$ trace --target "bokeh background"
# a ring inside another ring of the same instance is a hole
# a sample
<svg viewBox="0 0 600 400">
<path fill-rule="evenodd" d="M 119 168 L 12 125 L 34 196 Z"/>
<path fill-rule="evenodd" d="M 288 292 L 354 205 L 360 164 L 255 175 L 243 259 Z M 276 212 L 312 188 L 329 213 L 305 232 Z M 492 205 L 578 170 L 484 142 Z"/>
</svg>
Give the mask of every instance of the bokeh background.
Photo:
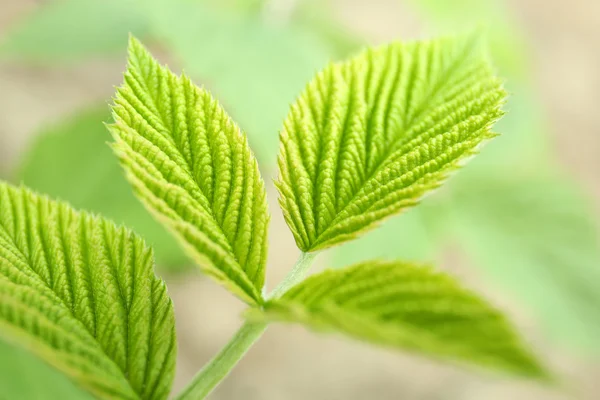
<svg viewBox="0 0 600 400">
<path fill-rule="evenodd" d="M 166 280 L 176 308 L 179 354 L 175 390 L 180 389 L 238 328 L 243 305 L 198 273 L 175 244 L 135 200 L 106 144 L 109 138 L 101 123 L 110 119 L 107 105 L 124 69 L 127 36 L 130 31 L 149 45 L 155 54 L 175 70 L 184 69 L 199 84 L 208 87 L 247 132 L 268 184 L 272 215 L 268 287 L 283 277 L 299 253 L 276 205 L 276 194 L 270 182 L 276 173 L 277 134 L 288 107 L 310 77 L 328 61 L 342 59 L 366 45 L 419 38 L 483 27 L 490 41 L 491 55 L 511 94 L 507 115 L 496 128 L 502 135 L 486 147 L 483 153 L 424 203 L 363 238 L 320 255 L 317 267 L 340 267 L 361 259 L 398 257 L 432 262 L 463 280 L 510 314 L 531 344 L 562 378 L 562 384 L 553 387 L 459 368 L 405 354 L 391 353 L 342 338 L 316 335 L 294 326 L 273 326 L 210 398 L 216 399 L 428 399 L 598 399 L 600 391 L 600 177 L 600 2 L 593 0 L 183 0 L 0 0 L 0 178 L 30 186 L 133 227 L 157 249 L 158 271 Z M 19 349 L 0 342 L 0 400 L 88 398 L 68 381 Z"/>
</svg>

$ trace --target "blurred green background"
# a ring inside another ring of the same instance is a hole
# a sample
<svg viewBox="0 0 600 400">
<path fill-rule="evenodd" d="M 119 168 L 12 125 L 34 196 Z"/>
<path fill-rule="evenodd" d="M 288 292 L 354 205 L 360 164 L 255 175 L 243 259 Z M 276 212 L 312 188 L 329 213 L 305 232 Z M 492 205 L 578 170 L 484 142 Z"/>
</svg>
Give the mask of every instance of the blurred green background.
<svg viewBox="0 0 600 400">
<path fill-rule="evenodd" d="M 276 194 L 269 180 L 274 177 L 278 132 L 291 102 L 314 73 L 330 61 L 344 58 L 364 46 L 395 40 L 407 40 L 483 27 L 489 39 L 491 54 L 511 96 L 506 108 L 509 112 L 495 129 L 502 134 L 444 187 L 420 205 L 359 240 L 329 251 L 318 259 L 321 266 L 342 266 L 364 258 L 403 258 L 431 262 L 455 274 L 509 312 L 538 352 L 564 377 L 564 388 L 552 388 L 490 376 L 479 376 L 427 360 L 385 352 L 331 338 L 315 337 L 296 327 L 273 328 L 212 397 L 216 399 L 509 399 L 598 398 L 600 371 L 600 224 L 597 215 L 600 196 L 600 116 L 596 110 L 600 96 L 600 3 L 594 0 L 559 1 L 506 0 L 0 0 L 0 178 L 25 184 L 135 228 L 156 250 L 159 271 L 167 280 L 176 309 L 180 350 L 176 387 L 180 388 L 235 330 L 242 306 L 198 274 L 174 242 L 133 197 L 106 142 L 110 139 L 101 122 L 111 120 L 107 104 L 125 66 L 126 41 L 130 31 L 149 45 L 157 57 L 178 71 L 182 69 L 210 90 L 248 134 L 268 185 L 273 217 L 268 282 L 271 288 L 293 262 L 297 252 L 276 204 Z M 0 399 L 86 398 L 77 388 L 20 349 L 0 343 Z"/>
</svg>

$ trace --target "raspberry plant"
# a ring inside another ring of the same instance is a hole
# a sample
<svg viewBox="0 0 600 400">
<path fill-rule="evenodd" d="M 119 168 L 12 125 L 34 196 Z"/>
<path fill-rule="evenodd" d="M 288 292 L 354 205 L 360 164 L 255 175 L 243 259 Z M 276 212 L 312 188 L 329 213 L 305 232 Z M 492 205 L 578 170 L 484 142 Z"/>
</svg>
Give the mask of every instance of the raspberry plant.
<svg viewBox="0 0 600 400">
<path fill-rule="evenodd" d="M 199 268 L 249 305 L 243 326 L 223 349 L 204 367 L 176 399 L 203 399 L 216 387 L 272 322 L 300 323 L 320 331 L 335 332 L 395 349 L 507 371 L 521 376 L 546 378 L 549 374 L 527 348 L 502 313 L 448 275 L 429 267 L 396 260 L 373 260 L 340 269 L 330 269 L 305 278 L 315 256 L 323 249 L 348 242 L 411 206 L 440 185 L 490 138 L 506 95 L 492 69 L 477 33 L 467 36 L 388 45 L 368 49 L 346 62 L 330 64 L 311 81 L 292 107 L 282 129 L 277 186 L 281 208 L 302 255 L 285 280 L 269 293 L 265 287 L 269 218 L 265 186 L 244 133 L 205 89 L 195 86 L 186 75 L 178 76 L 159 64 L 134 37 L 130 41 L 128 68 L 112 104 L 114 123 L 107 126 L 114 139 L 112 145 L 136 194 L 146 207 L 174 235 Z M 153 274 L 153 252 L 137 235 L 100 217 L 76 211 L 64 203 L 3 183 L 0 187 L 0 334 L 11 342 L 24 347 L 69 376 L 75 382 L 99 399 L 164 399 L 169 396 L 175 370 L 176 338 L 173 309 L 164 283 Z"/>
</svg>

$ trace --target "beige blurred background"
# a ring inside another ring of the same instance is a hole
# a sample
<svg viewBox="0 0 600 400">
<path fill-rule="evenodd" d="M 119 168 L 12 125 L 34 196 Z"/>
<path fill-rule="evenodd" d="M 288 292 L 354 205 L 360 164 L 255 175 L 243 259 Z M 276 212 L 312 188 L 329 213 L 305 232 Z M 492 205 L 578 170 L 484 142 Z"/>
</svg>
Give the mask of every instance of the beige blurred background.
<svg viewBox="0 0 600 400">
<path fill-rule="evenodd" d="M 291 400 L 310 399 L 369 399 L 440 400 L 445 399 L 486 400 L 567 399 L 571 398 L 600 399 L 600 367 L 554 347 L 542 339 L 530 317 L 489 283 L 485 284 L 461 259 L 449 251 L 443 268 L 450 268 L 501 306 L 511 310 L 511 314 L 552 367 L 571 380 L 569 389 L 548 389 L 534 383 L 478 374 L 409 355 L 392 353 L 338 337 L 314 335 L 297 326 L 273 326 L 213 395 L 211 399 L 287 399 Z M 600 0 L 509 0 L 510 9 L 530 40 L 534 67 L 535 87 L 549 118 L 548 126 L 554 141 L 553 150 L 560 161 L 595 197 L 596 206 L 600 200 Z M 110 97 L 123 69 L 122 62 L 84 62 L 76 67 L 46 68 L 0 65 L 0 171 L 7 172 L 16 162 L 33 134 L 46 124 L 58 120 L 76 107 Z M 220 288 L 197 275 L 168 278 L 169 289 L 175 303 L 180 347 L 175 390 L 182 387 L 205 362 L 227 342 L 240 323 L 239 314 L 244 307 Z M 336 13 L 349 28 L 375 41 L 418 36 L 422 27 L 411 9 L 397 0 L 336 0 Z M 270 198 L 273 217 L 268 281 L 271 287 L 283 276 L 296 257 L 297 250 L 276 206 L 275 194 L 271 187 Z M 40 2 L 32 0 L 0 0 L 0 33 L 13 21 L 37 7 Z"/>
</svg>

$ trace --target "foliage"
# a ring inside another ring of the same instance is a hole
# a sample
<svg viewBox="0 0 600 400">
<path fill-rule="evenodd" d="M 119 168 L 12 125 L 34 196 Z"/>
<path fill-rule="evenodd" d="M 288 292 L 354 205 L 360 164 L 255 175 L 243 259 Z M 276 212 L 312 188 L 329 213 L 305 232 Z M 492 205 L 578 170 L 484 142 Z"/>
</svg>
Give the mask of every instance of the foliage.
<svg viewBox="0 0 600 400">
<path fill-rule="evenodd" d="M 453 278 L 429 268 L 401 262 L 368 261 L 343 269 L 329 270 L 310 277 L 292 288 L 280 298 L 269 301 L 265 306 L 264 317 L 268 320 L 298 322 L 326 331 L 338 331 L 357 338 L 391 347 L 427 353 L 436 356 L 471 361 L 483 365 L 504 368 L 526 376 L 543 376 L 545 372 L 535 359 L 522 350 L 519 340 L 502 315 L 473 294 L 457 285 Z"/>
<path fill-rule="evenodd" d="M 174 374 L 175 347 L 174 314 L 164 283 L 154 276 L 152 251 L 136 235 L 103 219 L 75 211 L 63 203 L 58 203 L 24 189 L 0 183 L 0 331 L 3 338 L 26 348 L 69 376 L 97 398 L 136 398 L 163 399 L 168 395 Z"/>
<path fill-rule="evenodd" d="M 367 261 L 349 268 L 327 271 L 300 282 L 313 256 L 305 253 L 288 278 L 268 297 L 264 292 L 268 217 L 264 185 L 244 134 L 206 89 L 195 87 L 186 75 L 177 76 L 158 64 L 140 43 L 131 39 L 128 70 L 114 100 L 113 147 L 138 198 L 178 240 L 203 270 L 251 305 L 249 321 L 215 359 L 198 376 L 180 398 L 194 398 L 194 386 L 204 386 L 202 399 L 227 373 L 272 320 L 300 322 L 312 327 L 342 332 L 361 340 L 535 377 L 548 375 L 497 310 L 446 275 L 401 261 Z M 500 117 L 504 94 L 475 35 L 414 43 L 397 43 L 366 51 L 346 62 L 331 64 L 316 76 L 292 107 L 281 135 L 279 191 L 282 208 L 300 250 L 314 252 L 352 239 L 415 203 L 434 189 L 478 150 L 481 143 L 492 137 L 491 125 Z M 0 204 L 0 268 L 0 315 L 8 339 L 35 352 L 100 398 L 165 398 L 171 385 L 174 357 L 173 313 L 164 286 L 152 273 L 152 253 L 137 236 L 102 219 L 73 211 L 68 206 L 4 184 Z"/>
<path fill-rule="evenodd" d="M 144 203 L 176 236 L 207 273 L 250 303 L 260 301 L 267 253 L 267 231 L 269 218 L 264 184 L 244 134 L 206 90 L 196 88 L 186 75 L 179 77 L 158 65 L 136 39 L 130 41 L 130 56 L 124 84 L 118 89 L 113 108 L 115 123 L 108 126 L 115 139 L 113 146 L 137 195 Z"/>
<path fill-rule="evenodd" d="M 198 377 L 180 398 L 204 397 L 212 388 L 206 381 L 217 383 L 259 335 L 270 320 L 290 320 L 341 331 L 364 340 L 490 366 L 536 377 L 546 377 L 546 371 L 530 356 L 503 317 L 479 298 L 455 284 L 451 277 L 403 263 L 367 262 L 351 268 L 319 274 L 285 291 L 303 276 L 296 269 L 271 296 L 263 297 L 267 214 L 264 186 L 244 135 L 206 90 L 194 86 L 186 75 L 177 76 L 156 62 L 137 40 L 131 39 L 129 66 L 113 105 L 115 123 L 108 126 L 115 140 L 113 146 L 137 195 L 162 223 L 166 224 L 204 271 L 251 305 L 251 321 Z M 279 199 L 301 251 L 312 251 L 356 236 L 366 224 L 340 224 L 339 237 L 333 236 L 321 245 L 313 234 L 320 224 L 336 221 L 338 209 L 350 221 L 368 217 L 367 225 L 398 212 L 403 206 L 415 204 L 422 195 L 440 185 L 448 171 L 456 169 L 464 157 L 472 155 L 482 141 L 491 137 L 490 127 L 499 116 L 504 94 L 474 36 L 404 44 L 394 44 L 368 51 L 344 63 L 330 65 L 313 80 L 292 107 L 281 136 Z M 382 199 L 389 208 L 371 218 L 368 212 Z M 340 171 L 339 180 L 331 175 L 318 179 L 321 171 Z M 351 178 L 373 175 L 373 181 L 353 182 Z M 358 206 L 345 207 L 344 199 L 358 199 Z M 310 257 L 302 257 L 298 265 L 303 272 Z M 366 203 L 357 194 L 364 182 Z M 329 219 L 313 214 L 313 210 L 323 210 Z M 370 192 L 377 195 L 370 204 Z M 365 143 L 373 146 L 368 152 Z"/>
<path fill-rule="evenodd" d="M 379 257 L 435 260 L 447 246 L 456 246 L 489 278 L 503 285 L 504 290 L 516 296 L 525 308 L 556 341 L 598 351 L 597 333 L 600 328 L 597 299 L 593 295 L 588 303 L 578 300 L 577 292 L 600 292 L 600 281 L 586 280 L 584 290 L 579 287 L 582 276 L 593 275 L 600 264 L 597 217 L 584 206 L 578 214 L 590 221 L 585 226 L 572 219 L 526 218 L 519 229 L 531 237 L 553 232 L 548 245 L 564 254 L 552 259 L 551 268 L 538 260 L 546 257 L 541 246 L 521 247 L 519 251 L 495 251 L 498 242 L 511 243 L 515 233 L 496 213 L 528 214 L 529 209 L 508 198 L 503 202 L 488 201 L 486 194 L 469 200 L 488 223 L 485 227 L 472 223 L 468 208 L 453 206 L 470 186 L 477 191 L 480 175 L 486 175 L 486 186 L 493 186 L 496 178 L 501 177 L 507 165 L 527 174 L 515 184 L 528 188 L 529 197 L 537 199 L 539 206 L 550 210 L 575 209 L 589 197 L 582 190 L 569 184 L 570 179 L 556 173 L 549 156 L 546 126 L 531 84 L 527 40 L 512 19 L 508 7 L 500 0 L 411 0 L 410 4 L 416 10 L 429 31 L 452 31 L 477 24 L 486 26 L 494 60 L 507 80 L 507 90 L 514 94 L 508 104 L 509 114 L 498 123 L 497 130 L 503 133 L 474 163 L 442 190 L 427 199 L 418 210 L 410 210 L 399 218 L 384 222 L 382 228 L 367 233 L 349 246 L 336 247 L 331 253 L 333 265 L 339 266 Z M 362 43 L 333 21 L 332 8 L 323 1 L 302 1 L 285 22 L 271 20 L 263 1 L 170 1 L 62 0 L 46 2 L 34 13 L 13 28 L 0 48 L 0 55 L 30 62 L 70 63 L 86 59 L 111 57 L 122 50 L 127 30 L 164 43 L 192 76 L 199 78 L 218 96 L 247 133 L 264 171 L 269 171 L 275 156 L 276 132 L 290 102 L 314 69 L 330 58 L 336 58 L 354 51 Z M 81 120 L 89 118 L 87 125 L 79 126 L 78 118 L 39 133 L 55 137 L 35 141 L 15 178 L 39 190 L 69 201 L 77 207 L 101 213 L 138 231 L 156 250 L 158 264 L 164 270 L 181 269 L 189 264 L 184 254 L 133 198 L 107 150 L 98 151 L 99 141 L 105 141 L 99 125 L 87 111 L 82 111 Z M 543 188 L 548 176 L 557 190 L 572 193 L 567 199 L 532 192 L 533 188 Z M 569 245 L 557 239 L 567 235 L 585 238 L 578 254 L 569 250 Z M 507 179 L 501 179 L 492 191 L 498 197 L 511 196 L 512 190 L 502 191 Z M 556 304 L 571 304 L 567 308 L 541 299 L 536 293 L 550 293 Z M 89 142 L 76 129 L 84 129 L 97 139 Z M 101 162 L 113 166 L 101 174 L 96 173 Z M 61 178 L 67 174 L 77 179 L 70 186 Z M 560 275 L 563 279 L 538 279 L 542 276 Z M 89 196 L 77 188 L 95 188 Z M 104 113 L 98 112 L 96 121 L 105 120 Z M 118 18 L 97 18 L 114 13 Z M 242 53 L 245 63 L 237 62 Z M 503 268 L 498 280 L 498 266 Z"/>
<path fill-rule="evenodd" d="M 174 235 L 204 271 L 253 306 L 248 314 L 264 321 L 247 323 L 218 357 L 202 371 L 180 398 L 203 398 L 224 377 L 271 320 L 289 320 L 345 333 L 366 341 L 511 371 L 522 375 L 544 377 L 548 374 L 526 349 L 500 313 L 446 275 L 406 263 L 369 261 L 344 269 L 327 271 L 299 283 L 313 256 L 305 256 L 272 296 L 263 297 L 268 215 L 264 185 L 244 134 L 206 90 L 194 86 L 186 75 L 177 76 L 158 64 L 138 41 L 131 38 L 128 67 L 112 106 L 115 122 L 107 126 L 115 139 L 112 145 L 138 198 Z M 292 107 L 281 136 L 279 198 L 300 249 L 313 251 L 357 236 L 360 231 L 418 201 L 427 192 L 438 187 L 482 141 L 492 136 L 489 129 L 499 116 L 504 94 L 474 36 L 404 44 L 398 43 L 367 51 L 344 63 L 330 65 L 316 76 Z M 153 255 L 140 238 L 125 229 L 28 191 L 3 184 L 0 193 L 0 315 L 5 338 L 25 347 L 70 376 L 84 388 L 99 398 L 166 398 L 174 372 L 175 333 L 172 308 L 163 283 L 152 275 Z M 335 228 L 319 242 L 328 225 Z"/>
<path fill-rule="evenodd" d="M 489 128 L 501 115 L 500 107 L 506 94 L 480 51 L 477 35 L 461 41 L 449 40 L 390 45 L 368 51 L 343 64 L 333 64 L 319 74 L 293 106 L 281 136 L 282 145 L 279 158 L 280 178 L 277 184 L 284 214 L 301 251 L 314 251 L 352 239 L 361 233 L 376 226 L 381 220 L 412 206 L 426 193 L 439 186 L 461 161 L 474 154 L 481 143 L 493 136 Z"/>
<path fill-rule="evenodd" d="M 216 3 L 207 1 L 163 0 L 137 3 L 133 0 L 79 1 L 65 0 L 46 4 L 10 31 L 0 49 L 0 56 L 28 62 L 71 63 L 94 57 L 108 57 L 120 52 L 127 31 L 164 42 L 191 75 L 197 77 L 215 92 L 247 132 L 257 156 L 268 168 L 275 164 L 278 129 L 290 103 L 315 70 L 329 59 L 329 51 L 317 37 L 309 33 L 310 26 L 288 26 L 265 22 L 264 16 L 257 11 L 260 2 L 234 1 Z M 89 110 L 82 110 L 50 129 L 45 128 L 38 132 L 14 178 L 15 182 L 23 182 L 33 188 L 68 201 L 77 207 L 100 213 L 134 228 L 155 248 L 159 268 L 169 271 L 187 268 L 188 260 L 162 228 L 155 223 L 133 197 L 109 151 L 101 145 L 107 138 L 99 123 L 108 119 L 104 104 Z M 113 13 L 116 8 L 121 8 L 119 15 L 127 15 L 117 29 L 109 29 L 110 18 L 75 19 L 73 15 L 95 16 Z M 79 34 L 79 21 L 87 25 L 80 31 L 107 32 L 91 36 Z M 52 38 L 52 47 L 43 46 L 45 38 Z M 68 183 L 62 178 L 67 175 L 74 177 Z M 257 112 L 267 109 L 269 113 Z M 208 37 L 212 40 L 197 40 Z"/>
<path fill-rule="evenodd" d="M 508 5 L 496 0 L 410 0 L 430 29 L 445 32 L 479 24 L 486 26 L 486 34 L 490 39 L 490 50 L 502 74 L 507 76 L 507 90 L 513 94 L 505 107 L 511 112 L 497 124 L 497 129 L 502 133 L 487 150 L 445 187 L 414 210 L 395 221 L 387 221 L 382 229 L 369 233 L 352 244 L 332 251 L 333 264 L 337 266 L 373 258 L 407 257 L 412 260 L 435 259 L 440 250 L 452 246 L 466 256 L 489 280 L 517 298 L 526 310 L 554 340 L 578 349 L 598 351 L 597 333 L 600 328 L 600 299 L 593 293 L 600 293 L 600 280 L 584 278 L 597 276 L 600 263 L 600 221 L 588 203 L 588 194 L 557 170 L 548 152 L 549 145 L 542 114 L 532 86 L 525 38 L 510 17 Z M 402 245 L 390 246 L 389 241 L 396 237 Z"/>
</svg>

